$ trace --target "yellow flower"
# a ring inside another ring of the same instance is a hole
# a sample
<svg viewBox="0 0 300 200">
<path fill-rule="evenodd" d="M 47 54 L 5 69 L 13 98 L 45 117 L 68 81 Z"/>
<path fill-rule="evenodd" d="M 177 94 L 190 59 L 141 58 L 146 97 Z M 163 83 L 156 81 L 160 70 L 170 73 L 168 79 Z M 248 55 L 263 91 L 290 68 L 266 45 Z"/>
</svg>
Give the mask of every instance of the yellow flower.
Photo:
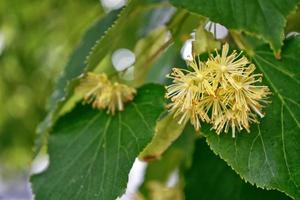
<svg viewBox="0 0 300 200">
<path fill-rule="evenodd" d="M 215 78 L 213 82 L 213 87 L 215 90 L 218 86 L 218 84 L 222 84 L 222 85 L 225 89 L 229 83 L 232 87 L 236 88 L 235 82 L 233 79 L 234 76 L 243 76 L 245 67 L 250 63 L 246 57 L 245 56 L 241 56 L 241 52 L 239 55 L 236 51 L 234 51 L 229 55 L 228 56 L 229 46 L 227 43 L 222 47 L 222 51 L 221 55 L 216 51 L 217 56 L 210 55 L 210 57 L 206 63 L 209 68 L 212 69 L 213 73 L 215 74 Z"/>
<path fill-rule="evenodd" d="M 206 65 L 199 60 L 199 56 L 197 60 L 197 62 L 194 58 L 192 61 L 188 61 L 188 65 L 192 68 L 194 72 L 192 72 L 193 79 L 195 84 L 201 92 L 199 92 L 201 96 L 202 97 L 203 97 L 203 93 L 202 91 L 206 92 L 208 94 L 214 95 L 214 92 L 211 81 L 212 79 L 213 74 L 211 69 L 206 66 L 208 65 Z"/>
<path fill-rule="evenodd" d="M 207 78 L 209 72 L 204 64 L 200 62 L 192 61 L 189 63 L 193 71 L 182 69 L 174 68 L 170 75 L 167 76 L 173 79 L 173 84 L 166 87 L 167 91 L 166 98 L 169 98 L 173 102 L 168 105 L 172 114 L 173 112 L 174 117 L 180 117 L 179 124 L 186 123 L 189 119 L 194 126 L 197 131 L 200 127 L 200 119 L 207 121 L 210 119 L 204 114 L 206 113 L 201 113 L 201 110 L 197 108 L 199 104 L 198 101 L 204 97 L 205 92 L 209 93 L 213 93 L 212 87 Z"/>
<path fill-rule="evenodd" d="M 194 59 L 186 63 L 191 67 L 191 71 L 183 69 L 174 68 L 172 72 L 168 77 L 173 79 L 173 84 L 166 87 L 167 91 L 166 96 L 171 101 L 168 106 L 169 111 L 173 114 L 174 118 L 178 118 L 179 123 L 187 122 L 189 120 L 197 131 L 201 126 L 201 122 L 209 122 L 218 135 L 222 132 L 227 133 L 230 128 L 232 131 L 232 136 L 235 137 L 236 130 L 238 131 L 246 129 L 249 133 L 250 123 L 258 123 L 257 116 L 263 117 L 264 115 L 262 111 L 263 105 L 268 103 L 267 99 L 270 92 L 267 86 L 256 85 L 261 82 L 262 74 L 254 74 L 255 66 L 250 63 L 248 59 L 235 51 L 228 56 L 229 47 L 228 44 L 224 44 L 221 55 L 216 52 L 216 56 L 211 55 L 206 63 Z"/>
<path fill-rule="evenodd" d="M 180 100 L 177 100 L 169 104 L 168 105 L 169 111 L 173 114 L 174 118 L 180 117 L 178 121 L 179 124 L 184 124 L 189 120 L 190 120 L 192 125 L 194 125 L 195 129 L 198 130 L 199 130 L 200 126 L 200 117 L 204 116 L 204 113 L 203 115 L 199 115 L 198 110 L 195 106 L 196 106 L 196 103 L 192 103 L 192 105 L 188 107 L 185 107 L 181 106 Z"/>
<path fill-rule="evenodd" d="M 166 94 L 166 98 L 169 98 L 174 101 L 178 99 L 181 102 L 177 101 L 178 106 L 184 108 L 184 109 L 189 108 L 192 104 L 192 100 L 196 98 L 197 92 L 197 88 L 195 84 L 194 83 L 193 79 L 190 74 L 190 71 L 176 68 L 174 68 L 172 72 L 168 77 L 172 78 L 173 80 L 173 84 L 169 86 L 166 87 L 169 92 Z M 188 75 L 184 74 L 185 71 Z"/>
<path fill-rule="evenodd" d="M 107 113 L 115 114 L 116 108 L 120 111 L 124 111 L 124 104 L 129 101 L 130 101 L 134 98 L 134 94 L 136 94 L 136 90 L 124 84 L 121 84 L 117 82 L 112 83 L 108 78 L 106 74 L 102 73 L 103 74 L 95 74 L 89 72 L 81 81 L 77 89 L 78 93 L 84 94 L 84 101 L 88 103 L 92 103 L 93 108 L 103 109 L 107 109 Z"/>
</svg>

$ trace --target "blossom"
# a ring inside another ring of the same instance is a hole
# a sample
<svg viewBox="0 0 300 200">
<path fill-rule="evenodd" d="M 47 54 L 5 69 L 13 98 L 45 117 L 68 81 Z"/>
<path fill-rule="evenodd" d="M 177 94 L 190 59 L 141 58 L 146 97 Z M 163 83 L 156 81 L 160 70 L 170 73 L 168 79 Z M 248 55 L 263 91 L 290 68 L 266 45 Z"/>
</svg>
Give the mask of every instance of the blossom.
<svg viewBox="0 0 300 200">
<path fill-rule="evenodd" d="M 200 117 L 203 120 L 209 120 L 203 112 L 200 116 L 200 109 L 197 108 L 199 104 L 198 101 L 203 98 L 204 91 L 213 92 L 211 86 L 206 78 L 207 73 L 205 68 L 202 63 L 191 62 L 190 65 L 194 70 L 193 72 L 188 70 L 183 69 L 173 68 L 172 73 L 168 77 L 173 79 L 173 84 L 166 87 L 167 91 L 166 98 L 169 98 L 172 102 L 168 106 L 171 113 L 176 117 L 180 117 L 179 124 L 186 123 L 189 119 L 194 126 L 197 131 L 200 127 Z"/>
<path fill-rule="evenodd" d="M 215 74 L 215 78 L 213 82 L 213 87 L 216 89 L 218 86 L 218 84 L 222 84 L 222 86 L 226 88 L 229 84 L 233 87 L 235 88 L 237 87 L 234 80 L 233 81 L 233 77 L 238 76 L 243 76 L 244 74 L 245 67 L 250 63 L 246 57 L 241 55 L 242 52 L 238 54 L 235 50 L 230 54 L 228 56 L 229 49 L 229 45 L 226 43 L 222 48 L 222 52 L 220 56 L 216 50 L 216 56 L 215 56 L 211 54 L 210 57 L 206 63 L 209 68 L 212 69 L 213 73 Z"/>
<path fill-rule="evenodd" d="M 81 81 L 79 86 L 77 88 L 78 92 L 84 95 L 84 102 L 91 103 L 94 108 L 103 109 L 107 109 L 107 113 L 115 114 L 116 108 L 120 111 L 124 111 L 124 104 L 129 101 L 133 100 L 134 96 L 136 93 L 135 89 L 127 85 L 116 82 L 112 82 L 108 79 L 107 75 L 103 73 L 99 74 L 95 74 L 90 72 L 85 75 Z"/>
<path fill-rule="evenodd" d="M 215 56 L 212 53 L 206 62 L 202 62 L 195 58 L 187 63 L 190 69 L 183 69 L 173 68 L 172 72 L 167 76 L 173 80 L 173 83 L 166 87 L 167 91 L 166 96 L 170 101 L 168 108 L 171 114 L 173 114 L 174 118 L 178 118 L 178 123 L 186 123 L 189 119 L 191 123 L 197 131 L 201 126 L 201 122 L 206 122 L 211 124 L 213 129 L 219 134 L 223 132 L 227 133 L 231 129 L 233 138 L 236 134 L 236 131 L 240 131 L 244 129 L 250 132 L 250 123 L 258 123 L 257 116 L 264 117 L 262 109 L 269 101 L 267 100 L 270 93 L 268 86 L 259 85 L 262 80 L 262 74 L 255 74 L 255 65 L 250 62 L 246 57 L 234 51 L 229 55 L 229 44 L 223 45 L 221 55 L 217 51 Z"/>
</svg>

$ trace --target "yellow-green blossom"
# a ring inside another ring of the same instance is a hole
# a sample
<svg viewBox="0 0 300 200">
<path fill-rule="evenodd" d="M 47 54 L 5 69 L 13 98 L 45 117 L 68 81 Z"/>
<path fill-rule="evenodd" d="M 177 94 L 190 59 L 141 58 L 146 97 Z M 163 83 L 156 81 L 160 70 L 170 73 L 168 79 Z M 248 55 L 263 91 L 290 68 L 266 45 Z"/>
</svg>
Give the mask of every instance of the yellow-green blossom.
<svg viewBox="0 0 300 200">
<path fill-rule="evenodd" d="M 264 117 L 262 109 L 267 102 L 267 98 L 270 93 L 268 86 L 257 85 L 261 82 L 262 74 L 254 74 L 255 65 L 250 63 L 248 59 L 235 51 L 229 55 L 229 44 L 223 45 L 221 56 L 217 51 L 215 56 L 211 54 L 208 60 L 204 63 L 195 58 L 191 61 L 186 62 L 192 70 L 174 68 L 172 72 L 167 76 L 173 80 L 173 84 L 166 87 L 167 91 L 166 96 L 171 101 L 168 106 L 169 111 L 173 114 L 174 118 L 178 118 L 179 123 L 187 122 L 189 120 L 196 130 L 200 130 L 201 122 L 209 122 L 218 135 L 222 132 L 228 133 L 229 127 L 232 132 L 232 136 L 235 137 L 236 132 L 245 129 L 249 132 L 250 124 L 254 122 L 258 124 L 257 116 Z"/>
<path fill-rule="evenodd" d="M 108 79 L 107 75 L 103 73 L 101 74 L 87 73 L 82 79 L 80 84 L 77 89 L 78 92 L 84 95 L 84 101 L 88 103 L 92 103 L 93 108 L 103 109 L 107 108 L 107 112 L 114 115 L 116 110 L 123 111 L 125 103 L 132 100 L 136 93 L 135 89 L 127 85 L 116 82 L 112 82 Z"/>
</svg>

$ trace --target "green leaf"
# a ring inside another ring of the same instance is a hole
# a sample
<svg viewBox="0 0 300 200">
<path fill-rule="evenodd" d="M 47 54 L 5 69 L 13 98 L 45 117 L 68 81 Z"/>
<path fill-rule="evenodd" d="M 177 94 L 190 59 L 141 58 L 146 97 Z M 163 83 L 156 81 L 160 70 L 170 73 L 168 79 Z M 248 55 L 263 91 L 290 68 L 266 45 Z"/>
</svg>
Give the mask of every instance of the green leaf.
<svg viewBox="0 0 300 200">
<path fill-rule="evenodd" d="M 113 117 L 106 114 L 106 111 L 101 111 L 93 109 L 89 106 L 78 105 L 73 111 L 60 118 L 54 127 L 49 137 L 49 142 L 48 146 L 49 150 L 50 162 L 49 168 L 41 174 L 35 175 L 31 178 L 35 200 L 55 200 L 60 199 L 85 200 L 101 199 L 110 200 L 114 200 L 124 192 L 127 182 L 130 169 L 135 159 L 140 152 L 152 138 L 157 119 L 164 108 L 164 90 L 162 86 L 150 84 L 139 89 L 134 101 L 128 104 L 123 112 L 119 112 Z"/>
<path fill-rule="evenodd" d="M 151 196 L 151 190 L 150 185 L 154 182 L 159 183 L 165 185 L 169 178 L 172 173 L 177 169 L 179 169 L 179 173 L 186 170 L 190 166 L 194 149 L 194 146 L 197 135 L 195 133 L 194 129 L 191 125 L 187 125 L 184 129 L 182 134 L 180 136 L 163 154 L 159 160 L 151 161 L 148 165 L 146 169 L 144 181 L 140 188 L 140 193 L 145 197 Z M 181 183 L 178 184 L 178 186 L 181 187 Z"/>
<path fill-rule="evenodd" d="M 186 40 L 192 38 L 190 34 L 198 27 L 199 23 L 207 19 L 190 13 L 185 10 L 179 9 L 173 14 L 172 20 L 167 24 L 167 28 L 169 29 L 172 35 L 172 39 L 173 43 L 163 52 L 161 54 L 155 62 L 153 63 L 145 81 L 146 82 L 155 82 L 163 84 L 164 83 L 170 82 L 170 79 L 167 79 L 166 76 L 171 70 L 172 67 L 177 66 L 185 66 L 185 62 L 182 58 L 180 51 L 181 51 L 182 46 Z"/>
<path fill-rule="evenodd" d="M 127 48 L 132 50 L 136 42 L 141 36 L 138 32 L 144 31 L 140 29 L 147 28 L 147 21 L 152 15 L 144 17 L 155 7 L 150 7 L 155 5 L 156 1 L 148 1 L 130 0 L 120 13 L 118 18 L 115 22 L 107 31 L 105 35 L 98 40 L 90 54 L 87 59 L 87 66 L 86 70 L 89 71 L 95 69 L 108 53 L 112 53 L 112 51 L 118 48 Z"/>
<path fill-rule="evenodd" d="M 172 36 L 176 45 L 182 44 L 183 43 L 188 39 L 192 38 L 191 36 L 191 32 L 192 32 L 207 18 L 189 12 L 184 9 L 177 9 L 177 10 L 172 19 L 168 25 L 169 28 L 172 34 Z"/>
<path fill-rule="evenodd" d="M 175 119 L 174 120 L 172 115 L 167 115 L 164 117 L 159 121 L 157 123 L 155 131 L 155 134 L 152 140 L 147 146 L 141 153 L 138 157 L 142 160 L 147 161 L 158 159 L 160 158 L 161 154 L 163 154 L 168 148 L 181 134 L 185 126 L 185 124 L 178 124 L 178 123 Z"/>
<path fill-rule="evenodd" d="M 156 62 L 154 62 L 152 67 L 149 72 L 145 81 L 146 83 L 149 82 L 153 83 L 153 82 L 157 83 L 164 84 L 167 80 L 166 74 L 168 74 L 173 66 L 175 66 L 176 61 L 181 58 L 180 51 L 179 53 L 180 48 L 175 45 L 171 45 L 168 49 L 165 50 Z"/>
<path fill-rule="evenodd" d="M 214 39 L 213 35 L 209 32 L 204 29 L 204 25 L 202 23 L 197 29 L 195 32 L 195 41 L 192 42 L 193 53 L 196 55 L 198 55 L 208 51 L 210 51 L 221 48 L 220 47 L 220 42 Z"/>
<path fill-rule="evenodd" d="M 204 141 L 205 140 L 198 140 L 193 158 L 193 162 L 192 166 L 185 175 L 186 179 L 185 195 L 187 200 L 220 200 L 218 199 L 227 200 L 265 200 L 269 199 L 276 200 L 286 200 L 291 199 L 278 191 L 269 191 L 261 189 L 244 182 L 236 173 L 212 152 Z"/>
<path fill-rule="evenodd" d="M 87 61 L 87 71 L 91 71 L 92 69 L 96 68 L 100 61 L 107 55 L 108 51 L 111 51 L 118 43 L 119 42 L 121 33 L 125 26 L 125 24 L 124 24 L 127 20 L 129 16 L 129 15 L 133 10 L 135 8 L 135 4 L 137 4 L 137 0 L 132 0 L 123 8 L 118 17 L 118 18 L 114 23 L 105 33 L 94 45 L 92 50 L 87 58 L 86 63 Z"/>
<path fill-rule="evenodd" d="M 165 183 L 169 177 L 169 176 L 175 169 L 179 167 L 186 168 L 190 165 L 191 161 L 191 157 L 193 153 L 194 149 L 194 143 L 197 136 L 194 129 L 191 125 L 187 125 L 180 136 L 163 155 L 161 159 L 156 161 L 150 162 L 147 168 L 145 176 L 145 181 L 149 181 L 153 180 L 158 181 Z"/>
<path fill-rule="evenodd" d="M 299 22 L 300 16 L 300 6 L 298 6 L 297 10 L 293 13 L 288 16 L 287 19 L 287 24 L 285 30 L 286 33 L 293 32 L 300 32 L 300 20 Z"/>
<path fill-rule="evenodd" d="M 286 41 L 283 48 L 281 60 L 276 60 L 267 46 L 262 47 L 256 50 L 253 60 L 259 71 L 263 73 L 265 84 L 269 86 L 273 94 L 271 98 L 272 102 L 265 108 L 266 116 L 260 120 L 260 125 L 252 124 L 250 134 L 245 133 L 245 131 L 241 132 L 236 138 L 223 134 L 219 136 L 213 132 L 208 130 L 202 130 L 206 137 L 209 144 L 213 151 L 217 153 L 222 158 L 243 178 L 251 183 L 263 188 L 273 189 L 277 189 L 286 193 L 290 196 L 300 200 L 300 122 L 300 95 L 299 91 L 300 85 L 300 59 L 299 55 L 300 49 L 300 37 L 296 37 Z"/>
<path fill-rule="evenodd" d="M 168 31 L 167 27 L 163 26 L 161 26 L 154 30 L 146 37 L 142 39 L 137 43 L 135 47 L 134 52 L 137 58 L 135 65 L 134 76 L 135 85 L 140 85 L 144 82 L 146 77 L 152 66 L 152 65 L 156 60 L 164 51 L 166 49 L 170 46 L 172 41 L 171 38 L 170 34 Z"/>
<path fill-rule="evenodd" d="M 300 1 L 298 0 L 291 0 L 287 1 L 283 0 L 255 0 L 250 1 L 234 0 L 194 0 L 187 0 L 183 1 L 179 0 L 170 0 L 176 6 L 185 8 L 191 11 L 210 18 L 212 21 L 220 23 L 230 29 L 241 31 L 245 31 L 247 33 L 254 34 L 258 37 L 261 37 L 269 43 L 274 52 L 278 55 L 280 55 L 280 50 L 284 36 L 284 29 L 286 22 L 286 18 L 296 7 Z"/>
<path fill-rule="evenodd" d="M 45 134 L 52 125 L 53 121 L 55 121 L 58 116 L 60 110 L 69 98 L 72 96 L 73 90 L 76 84 L 76 79 L 84 70 L 85 64 L 85 60 L 94 44 L 98 39 L 113 22 L 117 17 L 119 11 L 115 11 L 110 13 L 106 16 L 104 18 L 100 19 L 89 28 L 83 37 L 78 47 L 72 54 L 62 74 L 57 81 L 54 91 L 52 95 L 49 100 L 49 104 L 48 108 L 49 112 L 45 119 L 39 126 L 37 130 L 36 149 L 37 154 L 43 144 Z"/>
<path fill-rule="evenodd" d="M 50 99 L 50 108 L 56 105 L 57 101 L 66 96 L 65 87 L 68 85 L 69 81 L 77 77 L 83 73 L 85 65 L 85 60 L 94 44 L 105 32 L 117 18 L 120 10 L 110 12 L 107 16 L 106 16 L 96 21 L 87 31 L 83 37 L 78 47 L 72 54 L 68 62 L 64 68 L 64 70 L 62 74 L 59 78 L 56 84 L 53 94 Z"/>
<path fill-rule="evenodd" d="M 72 107 L 75 98 L 73 94 L 75 88 L 78 83 L 78 76 L 84 72 L 94 70 L 98 65 L 96 64 L 92 66 L 88 64 L 92 61 L 98 63 L 104 59 L 104 56 L 110 62 L 100 63 L 102 64 L 99 68 L 98 72 L 105 72 L 110 73 L 115 70 L 112 68 L 110 56 L 113 51 L 117 48 L 127 48 L 132 49 L 139 37 L 139 32 L 144 29 L 147 24 L 146 22 L 144 26 L 141 26 L 141 22 L 146 20 L 145 15 L 149 12 L 144 12 L 151 8 L 146 7 L 158 2 L 154 1 L 147 1 L 143 2 L 132 0 L 126 7 L 121 10 L 111 12 L 88 30 L 77 50 L 72 55 L 62 75 L 58 81 L 50 101 L 49 112 L 45 119 L 39 126 L 37 131 L 38 135 L 36 142 L 36 153 L 38 153 L 46 138 L 44 136 L 54 123 L 59 115 L 70 107 Z M 87 56 L 88 58 L 88 63 L 86 63 Z"/>
</svg>

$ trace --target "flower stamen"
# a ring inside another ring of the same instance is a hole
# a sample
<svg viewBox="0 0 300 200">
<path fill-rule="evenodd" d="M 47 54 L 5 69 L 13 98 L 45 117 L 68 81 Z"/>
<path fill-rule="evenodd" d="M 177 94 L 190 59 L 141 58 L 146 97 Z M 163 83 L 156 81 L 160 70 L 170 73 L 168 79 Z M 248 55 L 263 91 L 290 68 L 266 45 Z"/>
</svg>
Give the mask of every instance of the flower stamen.
<svg viewBox="0 0 300 200">
<path fill-rule="evenodd" d="M 250 62 L 242 53 L 233 52 L 229 55 L 229 44 L 223 45 L 221 56 L 217 51 L 215 56 L 210 55 L 208 61 L 204 63 L 194 58 L 186 63 L 192 70 L 173 68 L 172 73 L 166 77 L 173 79 L 173 84 L 166 87 L 167 90 L 166 97 L 172 101 L 168 106 L 169 110 L 175 118 L 179 117 L 179 123 L 186 123 L 189 119 L 191 123 L 197 131 L 201 126 L 201 122 L 206 122 L 212 124 L 212 128 L 219 134 L 223 132 L 227 133 L 230 128 L 232 132 L 232 137 L 235 137 L 237 131 L 245 130 L 250 133 L 250 123 L 258 123 L 257 116 L 263 117 L 264 113 L 262 112 L 263 104 L 270 103 L 266 100 L 271 92 L 267 86 L 255 85 L 262 81 L 262 74 L 253 74 L 255 70 L 255 65 Z"/>
<path fill-rule="evenodd" d="M 108 78 L 106 74 L 102 73 L 103 74 L 96 74 L 89 72 L 84 77 L 81 81 L 80 84 L 77 88 L 78 92 L 84 95 L 83 100 L 87 103 L 92 103 L 93 108 L 103 109 L 107 109 L 107 113 L 114 115 L 116 110 L 123 111 L 124 109 L 124 104 L 134 99 L 133 98 L 136 93 L 135 89 L 127 85 L 116 82 L 112 83 Z"/>
</svg>

